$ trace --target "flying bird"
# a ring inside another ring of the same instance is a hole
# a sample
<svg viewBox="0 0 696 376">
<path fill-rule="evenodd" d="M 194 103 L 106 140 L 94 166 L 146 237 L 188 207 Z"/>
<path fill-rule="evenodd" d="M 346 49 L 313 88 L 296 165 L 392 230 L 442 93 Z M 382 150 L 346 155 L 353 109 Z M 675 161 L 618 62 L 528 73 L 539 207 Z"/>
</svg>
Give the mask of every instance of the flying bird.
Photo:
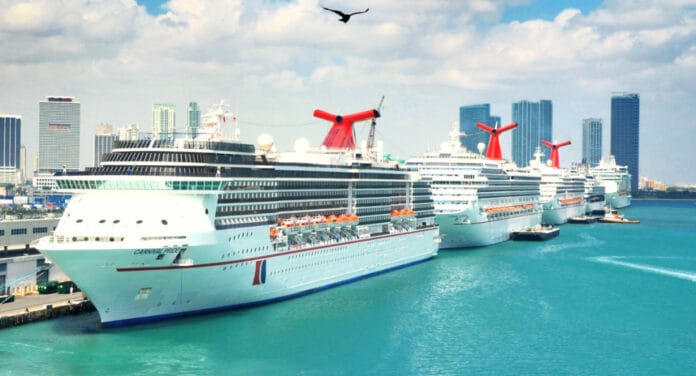
<svg viewBox="0 0 696 376">
<path fill-rule="evenodd" d="M 321 6 L 324 9 L 332 12 L 335 13 L 340 16 L 339 22 L 340 21 L 346 23 L 349 21 L 350 17 L 354 15 L 359 14 L 365 13 L 369 11 L 369 7 L 363 11 L 355 12 L 347 14 L 342 12 L 341 11 L 328 8 Z"/>
</svg>

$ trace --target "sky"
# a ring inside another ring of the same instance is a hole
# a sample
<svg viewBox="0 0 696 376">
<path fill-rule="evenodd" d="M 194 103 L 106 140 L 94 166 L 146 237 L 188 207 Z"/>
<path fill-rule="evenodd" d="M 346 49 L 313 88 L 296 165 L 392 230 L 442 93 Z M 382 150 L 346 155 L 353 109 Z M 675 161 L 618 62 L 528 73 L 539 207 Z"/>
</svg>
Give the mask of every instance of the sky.
<svg viewBox="0 0 696 376">
<path fill-rule="evenodd" d="M 386 151 L 403 158 L 438 147 L 458 118 L 461 105 L 491 103 L 491 112 L 509 124 L 513 101 L 549 99 L 553 101 L 553 140 L 573 142 L 561 151 L 561 166 L 581 160 L 582 118 L 603 118 L 603 153 L 609 154 L 611 94 L 625 91 L 640 94 L 640 175 L 672 184 L 696 182 L 696 57 L 696 0 L 604 0 L 576 1 L 530 0 L 354 0 L 350 1 L 328 0 L 174 0 L 164 1 L 106 0 L 0 0 L 0 112 L 22 115 L 23 137 L 30 159 L 38 152 L 38 103 L 48 96 L 73 96 L 81 105 L 81 166 L 93 164 L 93 136 L 97 124 L 106 123 L 118 128 L 135 122 L 144 132 L 151 129 L 153 103 L 174 103 L 177 108 L 177 128 L 185 127 L 187 102 L 196 101 L 204 110 L 223 99 L 236 114 L 243 140 L 254 142 L 261 133 L 271 134 L 279 150 L 290 150 L 300 136 L 319 146 L 331 124 L 311 116 L 315 108 L 338 114 L 374 109 L 385 96 L 376 136 L 384 141 Z M 371 9 L 345 23 L 319 5 L 349 11 Z M 367 138 L 369 122 L 355 124 L 358 139 Z M 511 135 L 502 135 L 503 155 L 510 156 Z"/>
</svg>

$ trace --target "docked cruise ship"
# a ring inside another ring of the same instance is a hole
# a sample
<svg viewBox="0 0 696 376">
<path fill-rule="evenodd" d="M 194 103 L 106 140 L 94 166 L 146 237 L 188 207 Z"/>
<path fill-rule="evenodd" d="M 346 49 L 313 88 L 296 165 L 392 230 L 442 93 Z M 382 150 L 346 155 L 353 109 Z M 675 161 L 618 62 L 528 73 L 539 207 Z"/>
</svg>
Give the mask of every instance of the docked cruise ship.
<svg viewBox="0 0 696 376">
<path fill-rule="evenodd" d="M 605 193 L 606 191 L 605 186 L 591 175 L 586 175 L 585 188 L 585 192 L 584 196 L 585 200 L 585 214 L 603 213 L 606 205 Z"/>
<path fill-rule="evenodd" d="M 75 281 L 98 309 L 103 326 L 113 326 L 267 303 L 303 294 L 430 259 L 437 254 L 439 240 L 430 188 L 416 173 L 401 169 L 394 163 L 374 156 L 382 154 L 371 150 L 356 150 L 352 134 L 352 123 L 380 116 L 376 109 L 339 117 L 317 109 L 315 116 L 334 122 L 321 148 L 314 150 L 299 142 L 294 152 L 277 153 L 269 136 L 259 138 L 259 146 L 240 142 L 237 136 L 222 137 L 233 117 L 222 105 L 207 115 L 197 137 L 177 137 L 115 142 L 113 150 L 97 168 L 86 169 L 83 174 L 58 177 L 58 188 L 73 195 L 53 235 L 41 239 L 35 246 Z"/>
<path fill-rule="evenodd" d="M 605 187 L 605 197 L 607 205 L 615 209 L 630 206 L 632 197 L 631 194 L 631 177 L 627 166 L 621 166 L 617 165 L 614 156 L 610 155 L 606 160 L 602 159 L 597 166 L 590 170 L 595 179 Z"/>
<path fill-rule="evenodd" d="M 552 145 L 548 140 L 541 143 L 551 148 L 551 156 L 547 163 L 542 162 L 541 158 L 543 154 L 537 149 L 534 160 L 530 161 L 529 169 L 541 173 L 540 201 L 543 209 L 542 224 L 565 224 L 569 218 L 583 215 L 585 211 L 585 176 L 569 169 L 560 168 L 559 162 L 558 149 L 563 146 L 570 145 L 569 141 Z"/>
<path fill-rule="evenodd" d="M 503 161 L 497 136 L 505 130 L 515 128 L 510 126 L 494 129 L 481 124 L 491 135 L 487 156 L 468 151 L 461 144 L 458 131 L 456 127 L 449 133 L 450 139 L 441 145 L 440 150 L 409 159 L 406 165 L 420 172 L 423 178 L 430 180 L 435 206 L 436 220 L 439 226 L 442 240 L 440 249 L 486 246 L 508 240 L 512 232 L 540 224 L 541 216 L 541 208 L 539 204 L 539 195 L 540 175 L 519 170 L 514 164 Z M 482 154 L 484 145 L 482 143 L 478 151 Z"/>
</svg>

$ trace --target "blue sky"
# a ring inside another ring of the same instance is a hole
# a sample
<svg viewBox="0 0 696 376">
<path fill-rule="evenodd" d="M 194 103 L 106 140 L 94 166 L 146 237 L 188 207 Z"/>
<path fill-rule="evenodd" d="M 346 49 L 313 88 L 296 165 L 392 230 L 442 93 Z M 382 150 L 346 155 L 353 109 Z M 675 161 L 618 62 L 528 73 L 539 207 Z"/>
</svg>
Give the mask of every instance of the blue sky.
<svg viewBox="0 0 696 376">
<path fill-rule="evenodd" d="M 514 6 L 514 5 L 506 7 L 501 22 L 524 21 L 535 19 L 553 20 L 562 10 L 569 8 L 574 8 L 579 9 L 582 13 L 586 15 L 591 11 L 596 9 L 602 2 L 601 0 L 534 0 L 526 4 Z"/>
</svg>

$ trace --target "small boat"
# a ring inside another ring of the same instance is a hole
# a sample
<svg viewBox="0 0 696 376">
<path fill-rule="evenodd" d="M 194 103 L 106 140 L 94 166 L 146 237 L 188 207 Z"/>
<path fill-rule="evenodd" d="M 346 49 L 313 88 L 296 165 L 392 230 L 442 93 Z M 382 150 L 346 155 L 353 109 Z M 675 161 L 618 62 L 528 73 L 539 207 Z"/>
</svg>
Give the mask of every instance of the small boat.
<svg viewBox="0 0 696 376">
<path fill-rule="evenodd" d="M 628 219 L 623 216 L 616 213 L 612 214 L 608 214 L 603 217 L 599 217 L 599 221 L 605 223 L 609 223 L 630 224 L 638 224 L 641 222 L 638 220 L 634 220 Z"/>
<path fill-rule="evenodd" d="M 599 217 L 595 216 L 581 215 L 583 216 L 579 216 L 571 217 L 568 220 L 569 223 L 574 223 L 589 224 L 594 223 L 598 221 Z"/>
<path fill-rule="evenodd" d="M 511 240 L 521 240 L 525 241 L 529 240 L 534 241 L 542 241 L 550 239 L 556 237 L 560 234 L 560 230 L 558 227 L 537 225 L 533 227 L 529 227 L 523 230 L 519 231 L 512 232 L 510 235 Z"/>
</svg>

